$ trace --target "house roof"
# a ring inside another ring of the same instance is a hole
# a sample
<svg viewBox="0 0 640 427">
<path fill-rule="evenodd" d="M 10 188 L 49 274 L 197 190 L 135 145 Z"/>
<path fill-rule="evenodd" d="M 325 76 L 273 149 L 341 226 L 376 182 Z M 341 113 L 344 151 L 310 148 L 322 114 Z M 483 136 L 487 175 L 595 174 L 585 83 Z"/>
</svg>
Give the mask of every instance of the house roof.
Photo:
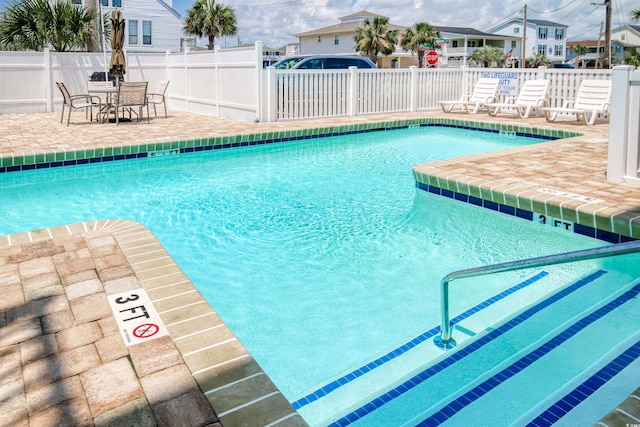
<svg viewBox="0 0 640 427">
<path fill-rule="evenodd" d="M 481 37 L 492 38 L 514 38 L 513 36 L 499 35 L 488 33 L 483 32 L 472 28 L 466 27 L 461 27 L 435 26 L 436 29 L 442 34 L 458 35 L 469 36 Z"/>
<path fill-rule="evenodd" d="M 532 24 L 538 26 L 542 26 L 561 27 L 566 28 L 569 26 L 551 21 L 543 20 L 531 19 L 527 19 L 527 25 Z M 514 22 L 521 23 L 523 22 L 523 18 L 514 18 L 499 25 L 492 27 L 490 31 L 493 31 L 499 28 L 505 27 L 507 25 Z"/>
<path fill-rule="evenodd" d="M 319 35 L 328 34 L 343 33 L 348 32 L 355 32 L 356 28 L 364 26 L 364 22 L 349 22 L 347 23 L 343 23 L 316 29 L 301 33 L 297 34 L 298 37 L 305 36 Z M 388 29 L 391 30 L 405 31 L 407 27 L 393 24 L 388 24 Z"/>
<path fill-rule="evenodd" d="M 377 17 L 388 18 L 388 17 L 370 12 L 364 10 L 348 15 L 338 18 L 342 21 L 343 20 L 349 20 L 357 18 L 375 18 Z"/>
</svg>

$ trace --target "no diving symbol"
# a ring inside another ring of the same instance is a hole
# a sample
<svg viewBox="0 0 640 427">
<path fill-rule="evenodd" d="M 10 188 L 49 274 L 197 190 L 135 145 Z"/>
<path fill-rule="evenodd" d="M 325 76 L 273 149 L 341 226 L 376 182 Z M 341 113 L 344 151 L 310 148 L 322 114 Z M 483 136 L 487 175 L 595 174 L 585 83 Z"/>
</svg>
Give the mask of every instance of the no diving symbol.
<svg viewBox="0 0 640 427">
<path fill-rule="evenodd" d="M 151 323 L 143 324 L 136 327 L 133 331 L 133 335 L 138 338 L 148 338 L 156 334 L 159 330 L 158 325 Z"/>
</svg>

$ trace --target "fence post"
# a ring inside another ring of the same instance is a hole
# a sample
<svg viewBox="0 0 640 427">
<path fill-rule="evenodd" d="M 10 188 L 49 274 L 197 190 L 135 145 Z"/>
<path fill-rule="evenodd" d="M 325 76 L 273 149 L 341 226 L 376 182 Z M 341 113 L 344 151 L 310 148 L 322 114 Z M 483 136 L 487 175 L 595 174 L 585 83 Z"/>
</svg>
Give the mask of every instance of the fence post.
<svg viewBox="0 0 640 427">
<path fill-rule="evenodd" d="M 353 66 L 349 66 L 350 76 L 350 81 L 348 105 L 349 116 L 357 116 L 358 92 L 358 80 L 359 76 L 357 67 Z"/>
<path fill-rule="evenodd" d="M 53 85 L 52 83 L 53 77 L 52 73 L 50 48 L 44 48 L 43 60 L 44 64 L 44 73 L 45 77 L 44 81 L 45 101 L 45 106 L 46 112 L 54 112 L 53 99 L 54 97 L 52 89 Z"/>
<path fill-rule="evenodd" d="M 410 102 L 410 112 L 417 112 L 417 77 L 418 75 L 417 70 L 417 66 L 413 65 L 408 68 L 410 68 L 410 89 L 409 87 L 410 92 L 409 96 Z"/>
<path fill-rule="evenodd" d="M 629 66 L 614 66 L 612 73 L 612 82 L 611 103 L 608 152 L 607 169 L 607 179 L 618 182 L 621 182 L 626 172 L 627 152 L 628 141 L 630 95 L 629 80 L 633 67 Z"/>
<path fill-rule="evenodd" d="M 220 55 L 221 45 L 214 45 L 214 69 L 216 85 L 216 98 L 215 102 L 216 108 L 216 112 L 215 117 L 221 117 L 221 90 L 220 67 Z"/>
<path fill-rule="evenodd" d="M 547 67 L 545 66 L 539 66 L 537 70 L 536 80 L 537 79 L 545 79 L 546 77 Z"/>
<path fill-rule="evenodd" d="M 274 122 L 277 120 L 278 102 L 276 87 L 277 87 L 276 80 L 277 82 L 276 69 L 272 67 L 267 67 L 266 71 L 262 73 L 266 80 L 262 89 L 263 95 L 264 109 L 265 113 L 263 118 L 260 119 L 260 121 L 266 120 L 268 122 Z"/>
<path fill-rule="evenodd" d="M 254 45 L 255 46 L 256 64 L 255 62 L 256 72 L 256 85 L 257 89 L 256 108 L 256 116 L 254 120 L 257 122 L 263 122 L 263 97 L 264 93 L 263 88 L 263 45 L 261 41 L 256 41 Z"/>
</svg>

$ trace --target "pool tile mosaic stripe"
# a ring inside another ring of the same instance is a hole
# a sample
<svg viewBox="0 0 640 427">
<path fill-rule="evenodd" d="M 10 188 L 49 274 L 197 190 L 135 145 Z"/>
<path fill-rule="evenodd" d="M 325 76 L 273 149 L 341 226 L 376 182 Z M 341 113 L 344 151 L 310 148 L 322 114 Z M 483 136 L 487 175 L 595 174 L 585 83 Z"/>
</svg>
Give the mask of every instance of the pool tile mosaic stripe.
<svg viewBox="0 0 640 427">
<path fill-rule="evenodd" d="M 433 337 L 441 331 L 438 325 L 399 347 L 379 358 L 339 378 L 292 403 L 293 407 L 297 410 L 321 398 L 367 373 L 402 355 L 411 349 Z M 492 297 L 473 307 L 451 320 L 452 325 L 457 323 L 486 308 L 512 294 L 532 284 L 548 275 L 546 271 L 541 271 L 530 278 Z"/>
<path fill-rule="evenodd" d="M 535 216 L 534 212 L 500 203 L 495 202 L 431 185 L 416 181 L 415 185 L 419 189 L 427 192 L 470 204 L 531 221 L 534 221 Z M 627 236 L 575 223 L 573 232 L 578 234 L 615 244 L 636 240 Z"/>
<path fill-rule="evenodd" d="M 534 427 L 547 427 L 554 424 L 570 411 L 578 404 L 594 393 L 605 384 L 629 365 L 640 357 L 640 341 L 638 341 L 597 372 L 534 419 L 528 425 Z"/>
<path fill-rule="evenodd" d="M 621 305 L 638 296 L 640 292 L 640 285 L 636 285 L 632 289 L 578 321 L 521 358 L 503 370 L 454 400 L 422 422 L 417 426 L 426 427 L 436 425 L 444 422 L 457 413 L 460 409 L 464 408 L 525 369 L 591 324 L 614 310 Z M 575 390 L 573 394 L 584 391 L 589 392 L 581 396 L 581 401 L 600 387 L 610 379 L 612 375 L 608 379 L 600 378 L 588 380 Z M 569 411 L 555 405 L 546 411 L 558 419 L 565 415 Z"/>
<path fill-rule="evenodd" d="M 390 401 L 414 388 L 428 379 L 473 353 L 488 343 L 527 320 L 534 315 L 572 293 L 606 274 L 605 270 L 598 270 L 561 290 L 513 318 L 499 327 L 489 332 L 467 346 L 460 349 L 441 361 L 425 370 L 402 384 L 341 418 L 330 425 L 332 427 L 346 426 L 362 418 Z M 436 422 L 430 425 L 437 425 Z"/>
<path fill-rule="evenodd" d="M 365 123 L 327 128 L 303 129 L 231 136 L 205 138 L 114 147 L 89 149 L 75 152 L 60 152 L 0 158 L 0 173 L 14 172 L 70 166 L 176 154 L 252 146 L 307 139 L 311 139 L 369 132 L 402 129 L 416 126 L 425 127 L 449 127 L 495 133 L 507 133 L 544 140 L 551 140 L 579 136 L 579 133 L 548 129 L 540 129 L 527 127 L 442 118 L 420 118 L 415 119 L 376 123 Z"/>
</svg>

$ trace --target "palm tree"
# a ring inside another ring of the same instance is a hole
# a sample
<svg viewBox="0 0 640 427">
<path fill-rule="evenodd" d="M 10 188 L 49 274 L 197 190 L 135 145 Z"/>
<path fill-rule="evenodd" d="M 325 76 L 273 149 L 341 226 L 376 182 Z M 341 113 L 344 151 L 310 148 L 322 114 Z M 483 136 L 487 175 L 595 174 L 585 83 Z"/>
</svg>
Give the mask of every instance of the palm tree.
<svg viewBox="0 0 640 427">
<path fill-rule="evenodd" d="M 549 67 L 551 65 L 551 61 L 548 59 L 544 53 L 538 53 L 531 57 L 526 59 L 526 67 L 529 68 L 536 68 L 541 66 L 545 66 Z"/>
<path fill-rule="evenodd" d="M 575 68 L 579 68 L 579 62 L 581 57 L 588 53 L 588 47 L 587 47 L 583 45 L 577 45 L 573 47 L 573 49 L 576 55 L 575 62 Z"/>
<path fill-rule="evenodd" d="M 502 49 L 495 47 L 487 46 L 479 48 L 468 58 L 474 63 L 480 64 L 483 67 L 502 67 L 506 62 L 506 57 Z"/>
<path fill-rule="evenodd" d="M 356 43 L 355 51 L 364 53 L 372 62 L 377 63 L 379 53 L 386 55 L 393 53 L 398 42 L 398 34 L 397 30 L 388 30 L 389 17 L 374 17 L 373 22 L 368 19 L 364 20 L 364 26 L 356 28 L 356 33 L 353 38 Z"/>
<path fill-rule="evenodd" d="M 433 26 L 426 22 L 419 22 L 412 27 L 408 28 L 403 35 L 400 43 L 403 49 L 418 53 L 418 67 L 421 68 L 423 67 L 425 51 L 419 47 L 422 45 L 433 45 L 436 38 L 440 38 L 440 32 L 436 30 Z"/>
<path fill-rule="evenodd" d="M 640 67 L 640 52 L 634 48 L 630 48 L 630 49 L 625 51 L 624 55 L 622 60 L 624 64 L 629 65 L 636 67 Z"/>
<path fill-rule="evenodd" d="M 7 6 L 3 14 L 0 18 L 0 48 L 7 50 L 31 50 L 40 51 L 49 45 L 57 51 L 62 52 L 74 50 L 86 50 L 94 31 L 94 23 L 97 17 L 95 10 L 88 10 L 79 5 L 73 4 L 69 1 L 56 1 L 51 3 L 46 0 L 23 0 L 22 2 Z"/>
<path fill-rule="evenodd" d="M 631 12 L 631 16 L 633 20 L 640 20 L 640 9 L 636 9 Z"/>
<path fill-rule="evenodd" d="M 200 37 L 208 37 L 208 49 L 213 51 L 215 44 L 215 37 L 235 35 L 237 31 L 236 23 L 237 19 L 234 10 L 230 7 L 214 1 L 216 0 L 197 0 L 194 4 L 192 8 L 188 10 L 183 29 L 188 34 Z"/>
</svg>

